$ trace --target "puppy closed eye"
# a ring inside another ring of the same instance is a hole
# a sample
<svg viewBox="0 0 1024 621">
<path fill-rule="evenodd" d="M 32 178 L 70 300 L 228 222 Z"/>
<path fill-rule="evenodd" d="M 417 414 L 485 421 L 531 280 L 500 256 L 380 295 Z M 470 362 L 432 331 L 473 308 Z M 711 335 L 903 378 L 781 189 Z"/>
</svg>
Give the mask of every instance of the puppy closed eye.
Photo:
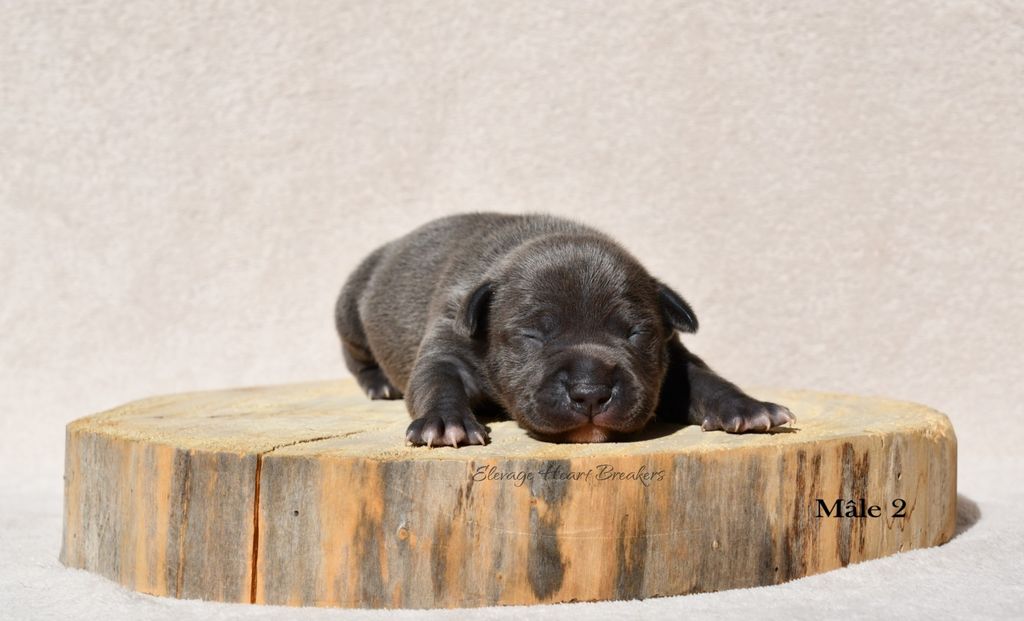
<svg viewBox="0 0 1024 621">
<path fill-rule="evenodd" d="M 519 341 L 528 346 L 535 347 L 543 346 L 546 340 L 542 332 L 530 330 L 524 330 L 518 332 L 514 335 Z"/>
<path fill-rule="evenodd" d="M 632 329 L 629 333 L 627 340 L 634 345 L 642 345 L 646 342 L 650 334 L 649 330 L 639 327 Z"/>
</svg>

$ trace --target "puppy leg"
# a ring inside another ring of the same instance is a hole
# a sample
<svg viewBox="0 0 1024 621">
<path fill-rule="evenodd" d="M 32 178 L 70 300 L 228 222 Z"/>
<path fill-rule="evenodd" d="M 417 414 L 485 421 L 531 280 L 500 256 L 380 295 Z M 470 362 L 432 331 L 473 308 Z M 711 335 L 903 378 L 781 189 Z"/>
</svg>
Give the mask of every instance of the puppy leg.
<svg viewBox="0 0 1024 621">
<path fill-rule="evenodd" d="M 665 386 L 676 386 L 662 392 L 668 398 L 666 405 L 673 404 L 677 408 L 687 401 L 686 422 L 700 425 L 705 430 L 723 430 L 731 433 L 762 432 L 796 420 L 789 408 L 773 403 L 759 401 L 749 396 L 736 386 L 718 375 L 696 356 L 691 353 L 677 340 L 670 342 L 670 364 Z M 688 392 L 685 399 L 680 398 L 682 392 Z"/>
<path fill-rule="evenodd" d="M 408 388 L 407 406 L 413 419 L 407 429 L 406 442 L 416 446 L 448 446 L 457 447 L 461 444 L 486 444 L 488 440 L 487 430 L 477 420 L 471 408 L 471 394 L 476 392 L 472 376 L 465 364 L 454 356 L 428 355 L 418 359 L 412 373 Z"/>
<path fill-rule="evenodd" d="M 342 337 L 342 351 L 346 366 L 355 377 L 357 382 L 369 398 L 374 400 L 385 399 L 391 400 L 404 398 L 402 392 L 392 385 L 367 348 Z"/>
<path fill-rule="evenodd" d="M 370 399 L 400 399 L 404 396 L 389 380 L 379 366 L 368 344 L 359 311 L 359 301 L 378 262 L 383 249 L 378 249 L 364 260 L 352 274 L 339 295 L 335 309 L 336 328 L 340 338 L 345 364 L 360 386 Z"/>
</svg>

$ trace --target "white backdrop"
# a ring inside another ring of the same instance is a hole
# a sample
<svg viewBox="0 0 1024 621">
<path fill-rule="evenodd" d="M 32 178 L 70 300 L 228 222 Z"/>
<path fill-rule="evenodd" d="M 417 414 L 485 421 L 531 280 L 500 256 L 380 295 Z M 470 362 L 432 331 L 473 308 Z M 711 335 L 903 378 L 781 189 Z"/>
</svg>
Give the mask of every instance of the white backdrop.
<svg viewBox="0 0 1024 621">
<path fill-rule="evenodd" d="M 741 383 L 878 394 L 926 403 L 950 414 L 960 439 L 961 492 L 981 509 L 978 523 L 948 546 L 765 590 L 592 607 L 593 614 L 762 611 L 767 600 L 815 616 L 812 601 L 870 614 L 872 604 L 843 599 L 856 589 L 904 589 L 926 595 L 938 610 L 997 613 L 1022 597 L 1020 575 L 1024 535 L 1012 516 L 1024 506 L 1021 409 L 1024 287 L 1024 7 L 999 1 L 779 3 L 757 1 L 634 3 L 295 2 L 194 3 L 17 0 L 0 4 L 0 389 L 0 518 L 0 605 L 30 615 L 60 614 L 65 605 L 109 607 L 127 615 L 258 615 L 254 608 L 205 607 L 140 597 L 58 564 L 64 424 L 74 418 L 153 393 L 328 378 L 344 374 L 331 319 L 333 300 L 348 271 L 374 246 L 438 215 L 470 210 L 547 211 L 580 219 L 612 233 L 694 305 L 703 328 L 687 342 L 721 373 Z M 989 577 L 1008 573 L 1016 583 L 996 589 Z M 974 599 L 958 598 L 951 586 L 972 584 Z"/>
</svg>

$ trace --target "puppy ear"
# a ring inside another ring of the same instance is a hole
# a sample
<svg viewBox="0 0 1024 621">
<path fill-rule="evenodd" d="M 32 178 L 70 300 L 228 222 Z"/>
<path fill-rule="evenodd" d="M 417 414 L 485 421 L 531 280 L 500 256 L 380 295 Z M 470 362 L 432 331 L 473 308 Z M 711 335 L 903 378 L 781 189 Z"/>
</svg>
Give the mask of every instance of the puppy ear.
<svg viewBox="0 0 1024 621">
<path fill-rule="evenodd" d="M 493 285 L 489 280 L 481 284 L 466 297 L 457 312 L 455 320 L 455 326 L 456 332 L 463 336 L 476 339 L 481 337 L 486 332 L 486 317 L 492 295 Z"/>
<path fill-rule="evenodd" d="M 698 328 L 698 321 L 694 312 L 690 306 L 680 295 L 664 284 L 659 282 L 658 287 L 659 301 L 670 325 L 676 330 L 687 333 L 695 333 Z"/>
</svg>

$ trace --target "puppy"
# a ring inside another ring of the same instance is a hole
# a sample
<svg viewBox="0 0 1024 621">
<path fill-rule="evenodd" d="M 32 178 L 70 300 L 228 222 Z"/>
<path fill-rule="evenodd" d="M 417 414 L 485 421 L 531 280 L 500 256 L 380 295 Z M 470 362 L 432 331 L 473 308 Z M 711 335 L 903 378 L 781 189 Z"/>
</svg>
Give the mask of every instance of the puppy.
<svg viewBox="0 0 1024 621">
<path fill-rule="evenodd" d="M 766 431 L 796 419 L 785 406 L 755 400 L 721 377 L 684 347 L 677 334 L 695 332 L 699 325 L 692 309 L 680 295 L 647 273 L 638 261 L 606 235 L 577 223 L 551 216 L 474 213 L 437 219 L 373 251 L 352 273 L 337 299 L 335 317 L 345 363 L 370 399 L 405 399 L 412 421 L 406 432 L 407 443 L 431 447 L 486 443 L 489 435 L 474 413 L 496 412 L 513 418 L 534 437 L 557 442 L 601 442 L 639 431 L 653 418 L 727 432 Z"/>
</svg>

